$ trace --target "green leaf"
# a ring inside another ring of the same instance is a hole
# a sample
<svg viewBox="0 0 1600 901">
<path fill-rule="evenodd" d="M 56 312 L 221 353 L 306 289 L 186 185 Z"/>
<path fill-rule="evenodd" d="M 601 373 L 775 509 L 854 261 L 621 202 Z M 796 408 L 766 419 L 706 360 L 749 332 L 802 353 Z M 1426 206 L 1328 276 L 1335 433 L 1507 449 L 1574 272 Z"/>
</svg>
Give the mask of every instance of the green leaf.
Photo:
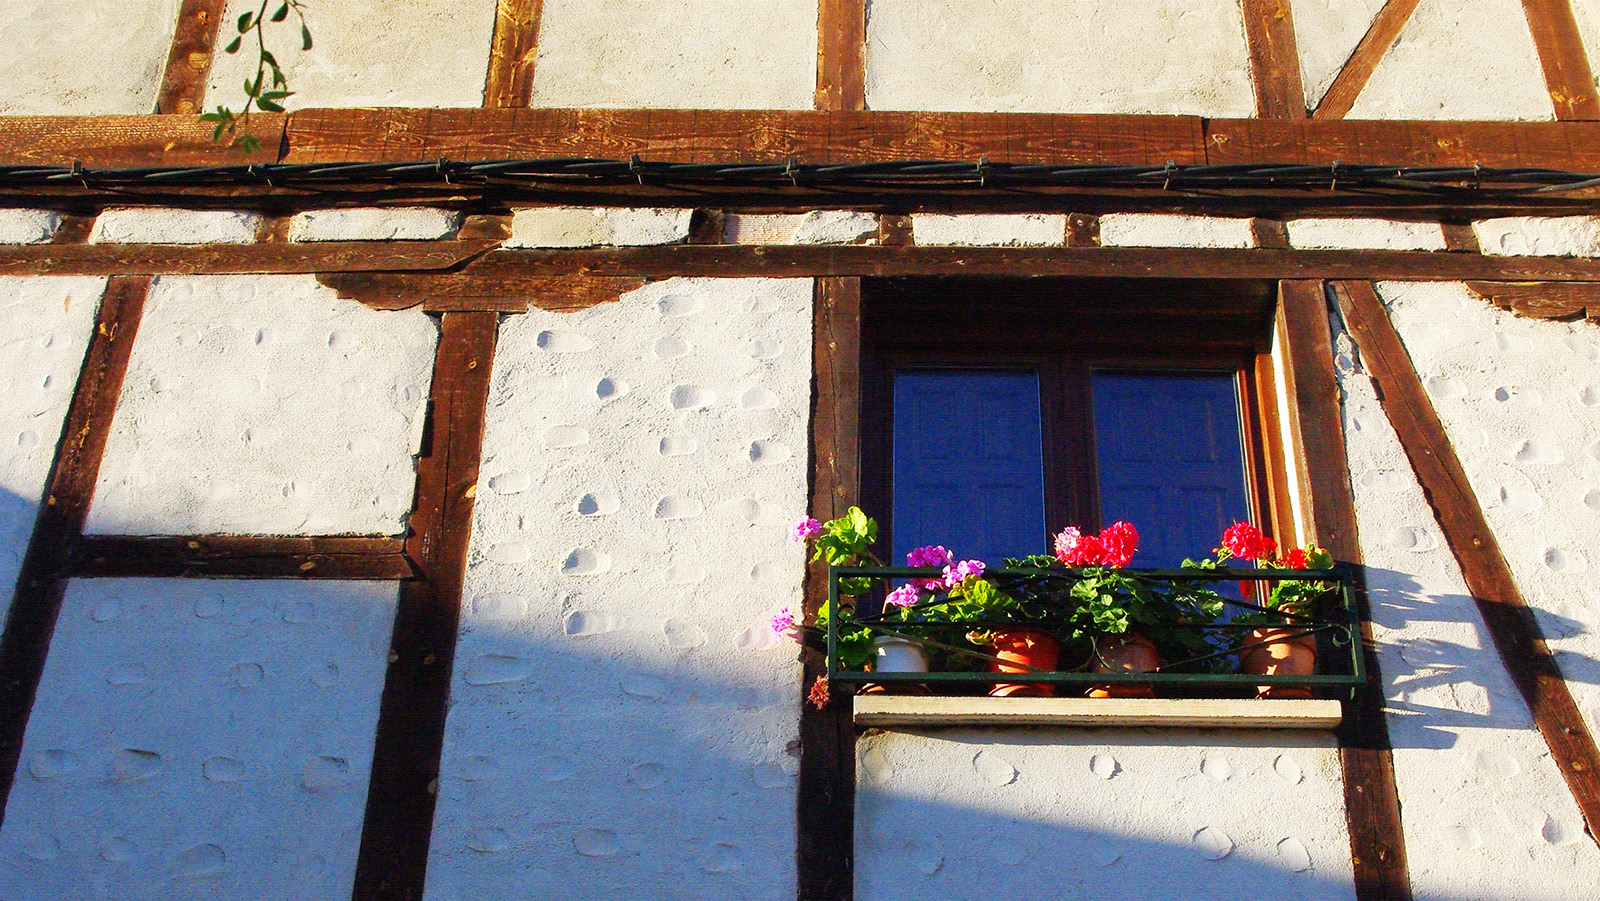
<svg viewBox="0 0 1600 901">
<path fill-rule="evenodd" d="M 275 22 L 279 22 L 283 21 L 287 18 L 289 11 L 289 7 L 286 2 L 276 10 L 272 15 L 270 21 Z"/>
<path fill-rule="evenodd" d="M 257 98 L 256 103 L 257 107 L 265 111 L 272 112 L 284 112 L 284 107 L 277 103 L 263 97 Z"/>
<path fill-rule="evenodd" d="M 302 50 L 307 51 L 311 50 L 313 45 L 311 33 L 307 25 L 302 20 Z"/>
<path fill-rule="evenodd" d="M 237 53 L 240 48 L 242 37 L 235 37 L 225 48 L 225 53 L 232 54 Z"/>
<path fill-rule="evenodd" d="M 268 51 L 262 50 L 260 54 L 260 60 L 274 69 L 278 69 L 278 64 L 273 55 Z"/>
<path fill-rule="evenodd" d="M 260 141 L 253 135 L 246 134 L 238 140 L 238 145 L 241 150 L 247 153 L 253 152 L 260 148 Z"/>
<path fill-rule="evenodd" d="M 254 20 L 254 13 L 250 12 L 246 12 L 239 17 L 237 24 L 237 30 L 242 34 L 248 30 Z"/>
</svg>

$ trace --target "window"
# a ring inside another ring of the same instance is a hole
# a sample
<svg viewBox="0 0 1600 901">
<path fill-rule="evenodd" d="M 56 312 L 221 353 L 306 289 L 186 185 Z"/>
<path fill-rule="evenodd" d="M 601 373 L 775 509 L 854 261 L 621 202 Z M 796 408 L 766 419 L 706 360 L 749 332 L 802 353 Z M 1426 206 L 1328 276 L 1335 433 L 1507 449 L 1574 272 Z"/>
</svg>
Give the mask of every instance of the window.
<svg viewBox="0 0 1600 901">
<path fill-rule="evenodd" d="M 879 516 L 896 563 L 913 546 L 942 543 L 963 556 L 997 562 L 1003 557 L 1048 552 L 1051 534 L 1070 524 L 1092 530 L 1121 518 L 1136 523 L 1143 537 L 1136 566 L 1174 566 L 1186 556 L 1206 554 L 1229 522 L 1250 519 L 1269 531 L 1285 512 L 1284 493 L 1270 476 L 1270 430 L 1262 428 L 1260 396 L 1271 397 L 1268 357 L 1274 309 L 1273 286 L 1260 282 L 1086 279 L 887 279 L 863 283 L 863 499 Z"/>
</svg>

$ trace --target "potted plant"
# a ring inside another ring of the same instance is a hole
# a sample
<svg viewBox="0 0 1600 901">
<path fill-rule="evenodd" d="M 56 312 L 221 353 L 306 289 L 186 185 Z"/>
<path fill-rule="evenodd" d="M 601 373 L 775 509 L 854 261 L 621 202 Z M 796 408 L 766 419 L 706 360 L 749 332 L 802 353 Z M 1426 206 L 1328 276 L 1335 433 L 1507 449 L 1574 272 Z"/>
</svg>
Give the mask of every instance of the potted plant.
<svg viewBox="0 0 1600 901">
<path fill-rule="evenodd" d="M 1289 579 L 1276 581 L 1256 607 L 1234 618 L 1232 625 L 1252 628 L 1240 641 L 1237 648 L 1241 671 L 1257 675 L 1312 675 L 1316 670 L 1317 646 L 1315 633 L 1302 625 L 1315 615 L 1332 586 L 1320 580 Z M 1332 568 L 1332 556 L 1314 545 L 1291 549 L 1281 554 L 1275 542 L 1250 523 L 1236 522 L 1225 530 L 1215 560 L 1185 561 L 1185 566 L 1205 569 L 1218 568 L 1231 559 L 1242 560 L 1257 568 L 1291 571 Z M 1310 690 L 1302 686 L 1258 686 L 1258 698 L 1311 698 Z M 1240 589 L 1248 601 L 1256 595 L 1255 582 L 1243 582 Z"/>
</svg>

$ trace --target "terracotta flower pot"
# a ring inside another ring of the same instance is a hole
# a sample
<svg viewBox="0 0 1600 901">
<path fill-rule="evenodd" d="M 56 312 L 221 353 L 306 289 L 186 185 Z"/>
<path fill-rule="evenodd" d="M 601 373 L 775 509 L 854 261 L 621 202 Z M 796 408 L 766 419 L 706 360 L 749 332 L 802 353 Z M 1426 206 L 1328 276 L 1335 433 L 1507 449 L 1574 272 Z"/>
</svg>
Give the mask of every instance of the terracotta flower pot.
<svg viewBox="0 0 1600 901">
<path fill-rule="evenodd" d="M 1317 653 L 1315 635 L 1301 635 L 1291 638 L 1296 630 L 1277 628 L 1261 628 L 1251 632 L 1246 645 L 1257 645 L 1240 651 L 1241 669 L 1246 673 L 1258 675 L 1310 675 L 1315 672 Z M 1280 686 L 1258 686 L 1258 697 L 1308 699 L 1312 696 L 1308 687 Z"/>
<path fill-rule="evenodd" d="M 1052 634 L 1041 629 L 1025 627 L 996 630 L 993 639 L 994 655 L 1000 659 L 989 663 L 990 671 L 1004 673 L 1023 673 L 1038 670 L 1054 671 L 1058 668 L 1059 642 Z M 1054 687 L 1046 684 L 1013 684 L 999 683 L 994 686 L 989 694 L 998 697 L 1030 696 L 1035 698 L 1054 695 Z"/>
<path fill-rule="evenodd" d="M 1096 653 L 1092 661 L 1092 671 L 1102 673 L 1128 673 L 1151 672 L 1158 670 L 1163 663 L 1158 646 L 1147 637 L 1137 633 L 1127 633 L 1120 635 L 1102 637 L 1096 640 Z M 1094 698 L 1151 698 L 1156 696 L 1153 686 L 1119 684 L 1094 686 L 1087 695 Z"/>
<path fill-rule="evenodd" d="M 873 671 L 883 673 L 925 673 L 929 671 L 929 662 L 925 648 L 916 642 L 893 636 L 881 636 L 873 639 Z M 919 684 L 893 683 L 869 683 L 860 689 L 859 694 L 929 694 L 926 686 Z"/>
</svg>

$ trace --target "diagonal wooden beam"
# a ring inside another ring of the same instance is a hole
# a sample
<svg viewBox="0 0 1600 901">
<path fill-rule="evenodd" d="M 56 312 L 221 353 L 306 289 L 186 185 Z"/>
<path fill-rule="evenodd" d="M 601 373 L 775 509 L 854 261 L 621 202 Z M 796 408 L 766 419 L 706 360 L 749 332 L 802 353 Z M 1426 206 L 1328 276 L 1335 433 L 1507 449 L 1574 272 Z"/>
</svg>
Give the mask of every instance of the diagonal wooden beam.
<svg viewBox="0 0 1600 901">
<path fill-rule="evenodd" d="M 866 0 L 818 0 L 816 110 L 865 110 L 865 96 Z"/>
<path fill-rule="evenodd" d="M 1294 401 L 1291 407 L 1293 429 L 1304 465 L 1301 475 L 1303 497 L 1308 501 L 1314 539 L 1342 563 L 1360 568 L 1362 559 L 1344 439 L 1325 291 L 1320 280 L 1282 281 L 1279 332 L 1287 360 L 1286 387 Z M 1411 895 L 1402 823 L 1390 741 L 1384 716 L 1382 686 L 1364 586 L 1356 594 L 1362 626 L 1361 638 L 1368 682 L 1348 707 L 1338 733 L 1346 812 L 1358 901 L 1409 901 Z"/>
<path fill-rule="evenodd" d="M 19 572 L 15 595 L 0 643 L 0 819 L 15 776 L 27 723 L 40 682 L 66 583 L 60 576 L 62 549 L 80 534 L 90 505 L 112 419 L 151 282 L 149 278 L 116 277 L 109 281 L 57 448 L 46 493 Z"/>
<path fill-rule="evenodd" d="M 1417 7 L 1420 0 L 1389 0 L 1378 14 L 1313 112 L 1311 117 L 1319 119 L 1342 119 L 1351 109 L 1384 55 L 1393 44 Z"/>
<path fill-rule="evenodd" d="M 1243 14 L 1258 116 L 1262 118 L 1301 119 L 1307 115 L 1295 34 L 1289 0 L 1243 0 Z"/>
<path fill-rule="evenodd" d="M 496 343 L 497 313 L 444 313 L 430 396 L 432 434 L 418 462 L 417 495 L 405 554 L 420 568 L 422 578 L 402 583 L 382 697 L 353 898 L 357 901 L 422 898 L 425 880 L 461 602 L 462 587 L 478 477 L 491 368 Z"/>
<path fill-rule="evenodd" d="M 527 108 L 530 102 L 543 0 L 498 0 L 483 106 L 487 108 Z"/>
<path fill-rule="evenodd" d="M 1446 432 L 1372 283 L 1364 281 L 1335 282 L 1335 289 L 1347 324 L 1360 349 L 1364 366 L 1377 385 L 1384 410 L 1393 425 L 1508 672 L 1521 693 L 1588 826 L 1591 839 L 1600 835 L 1600 753 L 1503 555 Z"/>
<path fill-rule="evenodd" d="M 1540 59 L 1548 91 L 1557 120 L 1600 119 L 1600 95 L 1569 0 L 1522 0 L 1532 37 Z"/>
<path fill-rule="evenodd" d="M 227 0 L 183 0 L 156 103 L 156 113 L 194 114 L 201 109 L 208 76 L 212 65 L 220 23 L 225 13 Z"/>
</svg>

